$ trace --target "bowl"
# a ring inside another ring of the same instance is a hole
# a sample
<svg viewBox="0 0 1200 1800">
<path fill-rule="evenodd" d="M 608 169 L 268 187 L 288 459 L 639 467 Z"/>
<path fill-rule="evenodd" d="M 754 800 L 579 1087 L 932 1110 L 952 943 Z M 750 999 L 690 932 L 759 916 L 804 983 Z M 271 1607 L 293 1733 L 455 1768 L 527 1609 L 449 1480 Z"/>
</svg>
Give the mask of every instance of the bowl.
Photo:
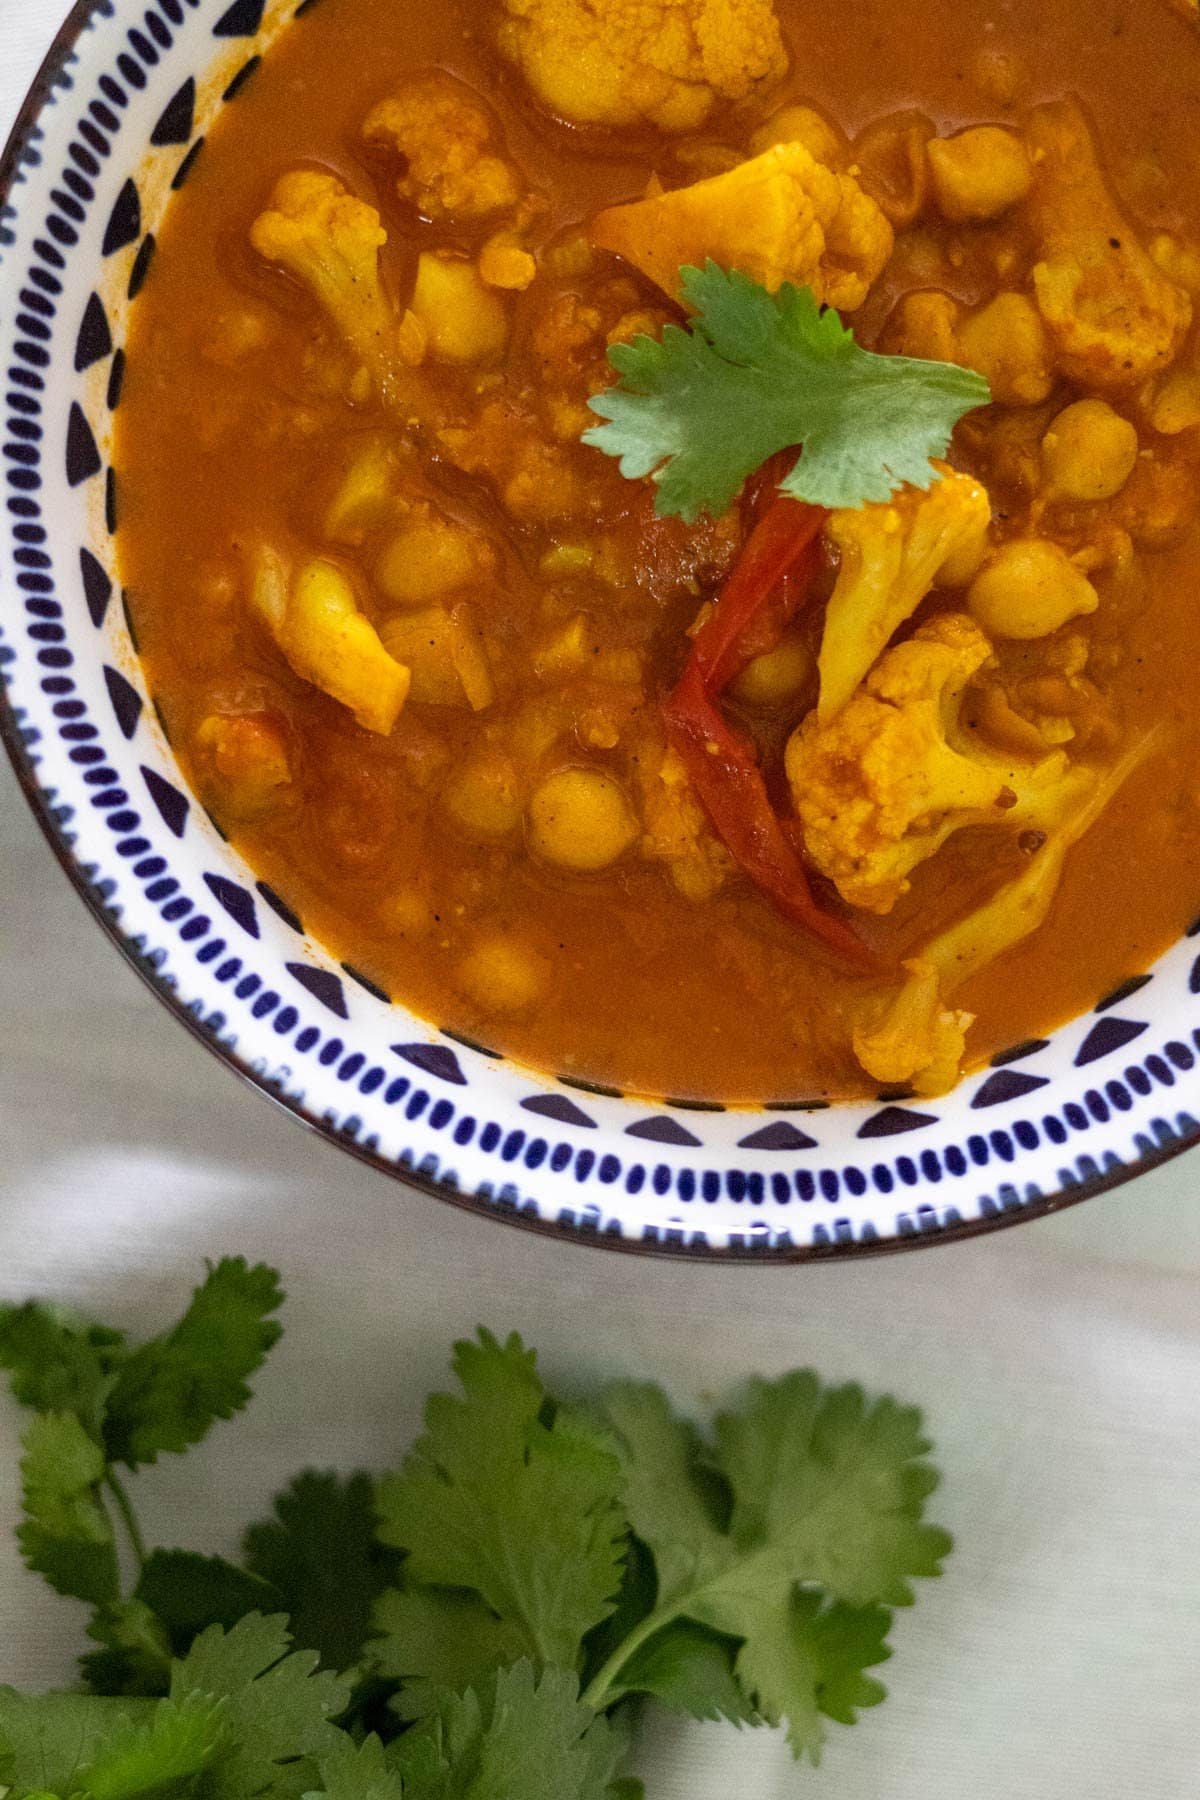
<svg viewBox="0 0 1200 1800">
<path fill-rule="evenodd" d="M 184 783 L 143 678 L 116 574 L 121 494 L 111 464 L 112 415 L 120 400 L 128 313 L 154 256 L 156 227 L 173 191 L 185 181 L 212 121 L 239 93 L 297 9 L 268 0 L 80 0 L 58 36 L 24 104 L 0 166 L 0 429 L 5 496 L 0 528 L 0 726 L 20 783 L 63 867 L 103 929 L 183 1025 L 231 1068 L 316 1131 L 379 1169 L 461 1206 L 575 1242 L 717 1260 L 805 1261 L 947 1242 L 1046 1213 L 1131 1178 L 1197 1141 L 1200 947 L 1182 940 L 1153 968 L 1046 1038 L 1013 1046 L 945 1098 L 752 1111 L 642 1098 L 528 1071 L 390 1004 L 351 968 L 339 965 L 231 848 Z"/>
</svg>

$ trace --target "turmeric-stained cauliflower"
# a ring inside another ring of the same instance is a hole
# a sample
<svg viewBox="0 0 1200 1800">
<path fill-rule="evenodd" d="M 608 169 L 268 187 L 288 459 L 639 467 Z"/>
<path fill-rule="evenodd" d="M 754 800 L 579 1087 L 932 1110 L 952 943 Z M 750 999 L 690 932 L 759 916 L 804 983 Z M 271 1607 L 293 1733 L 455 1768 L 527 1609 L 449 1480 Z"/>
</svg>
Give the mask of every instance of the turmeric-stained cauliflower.
<svg viewBox="0 0 1200 1800">
<path fill-rule="evenodd" d="M 280 178 L 274 189 L 269 208 L 254 221 L 250 234 L 252 246 L 265 259 L 280 266 L 308 289 L 377 385 L 384 388 L 394 362 L 397 324 L 379 278 L 378 254 L 388 237 L 376 209 L 354 196 L 335 175 L 310 169 L 297 169 Z"/>
<path fill-rule="evenodd" d="M 681 266 L 704 266 L 708 259 L 745 273 L 773 293 L 786 281 L 811 288 L 818 302 L 849 312 L 860 306 L 891 254 L 894 234 L 883 213 L 852 176 L 838 173 L 816 160 L 802 142 L 779 143 L 723 174 L 638 201 L 601 210 L 589 230 L 594 245 L 625 257 L 671 296 L 679 297 Z"/>
<path fill-rule="evenodd" d="M 960 729 L 959 712 L 964 688 L 991 655 L 991 643 L 966 615 L 950 614 L 931 619 L 909 640 L 887 652 L 862 687 L 828 725 L 812 714 L 793 734 L 786 751 L 786 771 L 809 858 L 851 905 L 879 913 L 888 913 L 908 887 L 912 869 L 935 854 L 953 832 L 973 824 L 1026 823 L 1027 806 L 1061 778 L 1065 758 L 1058 754 L 1032 765 L 985 752 Z"/>
<path fill-rule="evenodd" d="M 728 852 L 712 830 L 680 758 L 671 748 L 647 743 L 639 752 L 635 762 L 643 816 L 642 854 L 646 859 L 663 863 L 676 889 L 687 899 L 698 903 L 710 899 L 723 885 L 733 866 Z"/>
<path fill-rule="evenodd" d="M 1134 386 L 1162 370 L 1175 358 L 1192 320 L 1192 300 L 1153 263 L 1108 187 L 1086 118 L 1077 101 L 1067 100 L 1032 109 L 1026 132 L 1037 175 L 1030 204 L 1040 257 L 1033 271 L 1034 293 L 1064 374 L 1087 385 L 1116 389 Z"/>
<path fill-rule="evenodd" d="M 498 32 L 501 50 L 522 69 L 537 97 L 554 114 L 575 124 L 622 126 L 649 123 L 668 133 L 698 128 L 718 101 L 743 99 L 761 84 L 782 75 L 788 65 L 771 0 L 505 0 L 505 17 Z"/>
<path fill-rule="evenodd" d="M 373 625 L 360 610 L 352 584 L 335 564 L 321 559 L 305 564 L 291 580 L 279 554 L 264 546 L 257 551 L 252 571 L 250 599 L 253 611 L 263 620 L 294 672 L 351 710 L 361 727 L 388 736 L 404 704 L 410 684 L 410 671 L 388 654 Z"/>
<path fill-rule="evenodd" d="M 1045 786 L 1026 810 L 1023 824 L 1045 838 L 1024 869 L 972 912 L 943 932 L 903 966 L 907 978 L 892 990 L 878 989 L 862 998 L 851 1034 L 855 1053 L 863 1068 L 881 1082 L 910 1086 L 920 1094 L 947 1092 L 960 1076 L 965 1034 L 973 1015 L 952 1009 L 946 1002 L 961 986 L 1043 925 L 1053 903 L 1068 852 L 1092 827 L 1127 780 L 1157 747 L 1152 733 L 1107 771 L 1075 765 Z"/>
<path fill-rule="evenodd" d="M 373 108 L 362 125 L 365 140 L 393 152 L 401 164 L 395 187 L 401 197 L 412 201 L 424 217 L 434 222 L 478 220 L 515 205 L 522 196 L 524 183 L 514 166 L 503 156 L 497 128 L 485 106 L 461 83 L 439 70 L 412 76 Z"/>
<path fill-rule="evenodd" d="M 906 487 L 886 503 L 833 512 L 826 528 L 827 539 L 840 553 L 840 571 L 828 605 L 819 661 L 820 683 L 819 718 L 826 723 L 844 706 L 901 624 L 910 618 L 933 586 L 966 586 L 984 558 L 991 515 L 987 491 L 972 478 L 936 462 L 940 478 L 926 492 Z"/>
</svg>

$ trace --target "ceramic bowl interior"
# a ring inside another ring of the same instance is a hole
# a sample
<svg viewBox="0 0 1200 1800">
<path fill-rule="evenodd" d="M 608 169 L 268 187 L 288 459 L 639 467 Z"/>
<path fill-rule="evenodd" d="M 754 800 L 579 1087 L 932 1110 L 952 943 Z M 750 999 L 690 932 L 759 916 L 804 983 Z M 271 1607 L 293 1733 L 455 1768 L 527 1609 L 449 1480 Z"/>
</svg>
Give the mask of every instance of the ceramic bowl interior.
<svg viewBox="0 0 1200 1800">
<path fill-rule="evenodd" d="M 255 878 L 185 787 L 141 671 L 116 569 L 122 492 L 111 458 L 113 414 L 120 402 L 128 312 L 151 267 L 162 212 L 193 169 L 215 117 L 238 97 L 278 32 L 303 29 L 304 6 L 259 0 L 103 0 L 75 8 L 30 95 L 0 170 L 0 441 L 4 494 L 0 528 L 0 666 L 8 698 L 1 723 L 19 777 L 65 868 L 104 927 L 177 1016 L 231 1066 L 335 1142 L 458 1203 L 584 1242 L 715 1257 L 791 1260 L 942 1241 L 1044 1212 L 1129 1177 L 1197 1139 L 1195 1061 L 1200 1039 L 1200 947 L 1183 940 L 1156 966 L 1047 1039 L 1014 1046 L 944 1099 L 818 1108 L 782 1105 L 758 1112 L 640 1098 L 527 1071 L 412 1015 L 323 951 L 280 897 Z"/>
</svg>

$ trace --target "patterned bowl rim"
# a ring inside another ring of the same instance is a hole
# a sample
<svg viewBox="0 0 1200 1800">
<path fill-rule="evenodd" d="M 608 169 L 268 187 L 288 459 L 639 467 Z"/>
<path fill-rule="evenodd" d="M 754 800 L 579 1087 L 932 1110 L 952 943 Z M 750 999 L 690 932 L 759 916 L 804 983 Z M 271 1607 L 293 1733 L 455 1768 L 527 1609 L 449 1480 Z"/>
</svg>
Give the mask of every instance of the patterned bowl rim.
<svg viewBox="0 0 1200 1800">
<path fill-rule="evenodd" d="M 128 964 L 181 1025 L 226 1068 L 316 1134 L 379 1172 L 469 1213 L 560 1242 L 589 1245 L 636 1256 L 695 1263 L 770 1266 L 857 1261 L 933 1246 L 961 1243 L 1049 1215 L 1105 1193 L 1167 1163 L 1200 1142 L 1200 1123 L 1185 1115 L 1159 1141 L 1139 1140 L 1139 1155 L 1067 1179 L 1065 1171 L 1057 1188 L 1036 1193 L 1018 1204 L 888 1237 L 838 1239 L 780 1246 L 754 1238 L 722 1245 L 660 1237 L 654 1240 L 588 1230 L 496 1201 L 418 1168 L 405 1166 L 353 1139 L 285 1093 L 203 1025 L 169 979 L 160 975 L 112 914 L 86 876 L 34 770 L 6 684 L 0 682 L 0 733 L 21 791 L 60 866 L 91 915 Z M 109 17 L 124 9 L 124 0 L 76 0 L 49 47 L 18 110 L 0 158 L 0 214 L 12 207 L 22 156 L 82 36 L 97 16 Z"/>
</svg>

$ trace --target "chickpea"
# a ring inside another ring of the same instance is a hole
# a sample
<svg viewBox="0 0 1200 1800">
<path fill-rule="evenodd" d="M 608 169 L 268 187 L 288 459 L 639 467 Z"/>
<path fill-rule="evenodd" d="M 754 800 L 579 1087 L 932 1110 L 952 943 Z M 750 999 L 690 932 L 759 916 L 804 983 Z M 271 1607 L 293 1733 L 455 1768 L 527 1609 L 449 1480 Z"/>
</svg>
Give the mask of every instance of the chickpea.
<svg viewBox="0 0 1200 1800">
<path fill-rule="evenodd" d="M 843 145 L 838 133 L 818 111 L 806 105 L 787 105 L 777 112 L 753 133 L 749 146 L 752 155 L 757 155 L 781 144 L 797 142 L 807 149 L 816 161 L 834 169 L 840 168 L 843 161 Z"/>
<path fill-rule="evenodd" d="M 855 168 L 861 185 L 897 230 L 908 229 L 925 210 L 929 182 L 926 147 L 936 128 L 923 114 L 904 112 L 878 119 L 868 126 L 854 143 Z"/>
<path fill-rule="evenodd" d="M 529 1011 L 544 997 L 550 985 L 551 969 L 549 961 L 525 941 L 498 932 L 481 937 L 460 961 L 455 974 L 456 984 L 461 992 L 489 1014 L 511 1015 Z"/>
<path fill-rule="evenodd" d="M 1052 392 L 1055 379 L 1046 331 L 1036 306 L 1023 294 L 1002 291 L 959 326 L 958 341 L 961 359 L 989 381 L 995 403 L 1010 405 L 1038 405 Z"/>
<path fill-rule="evenodd" d="M 1069 405 L 1053 419 L 1041 442 L 1045 497 L 1050 500 L 1097 501 L 1110 498 L 1121 490 L 1132 472 L 1138 453 L 1137 429 L 1101 399 L 1085 399 Z"/>
<path fill-rule="evenodd" d="M 511 759 L 502 753 L 484 750 L 457 766 L 451 773 L 441 793 L 441 804 L 455 825 L 470 837 L 485 842 L 500 842 L 513 834 L 520 824 L 523 808 L 518 777 Z"/>
<path fill-rule="evenodd" d="M 1151 399 L 1147 411 L 1148 421 L 1153 429 L 1162 435 L 1173 436 L 1195 429 L 1200 423 L 1200 371 L 1192 369 L 1177 369 L 1163 377 Z"/>
<path fill-rule="evenodd" d="M 732 684 L 732 691 L 736 698 L 752 706 L 770 707 L 791 699 L 802 690 L 813 672 L 813 659 L 810 649 L 801 638 L 786 635 L 775 647 L 751 659 Z"/>
<path fill-rule="evenodd" d="M 944 218 L 953 223 L 983 222 L 994 219 L 1027 196 L 1033 182 L 1029 156 L 1018 134 L 999 126 L 971 127 L 948 139 L 934 138 L 927 147 L 930 174 L 935 200 Z"/>
<path fill-rule="evenodd" d="M 415 511 L 402 527 L 387 539 L 375 565 L 375 580 L 388 599 L 402 606 L 420 606 L 469 584 L 494 567 L 494 557 L 489 546 L 473 530 L 424 508 Z"/>
<path fill-rule="evenodd" d="M 906 294 L 898 303 L 886 324 L 882 346 L 887 353 L 905 355 L 931 361 L 953 362 L 959 359 L 958 331 L 963 309 L 958 301 L 949 294 L 937 289 L 919 289 Z"/>
<path fill-rule="evenodd" d="M 598 769 L 571 767 L 558 770 L 541 782 L 528 803 L 528 825 L 532 849 L 546 861 L 579 872 L 594 872 L 606 867 L 622 856 L 637 839 L 638 825 L 624 792 L 616 781 Z"/>
<path fill-rule="evenodd" d="M 1013 540 L 999 548 L 973 582 L 968 593 L 968 609 L 985 631 L 996 638 L 1031 639 L 1047 636 L 1075 617 L 1095 612 L 1100 600 L 1095 588 L 1058 545 L 1043 539 Z"/>
</svg>

